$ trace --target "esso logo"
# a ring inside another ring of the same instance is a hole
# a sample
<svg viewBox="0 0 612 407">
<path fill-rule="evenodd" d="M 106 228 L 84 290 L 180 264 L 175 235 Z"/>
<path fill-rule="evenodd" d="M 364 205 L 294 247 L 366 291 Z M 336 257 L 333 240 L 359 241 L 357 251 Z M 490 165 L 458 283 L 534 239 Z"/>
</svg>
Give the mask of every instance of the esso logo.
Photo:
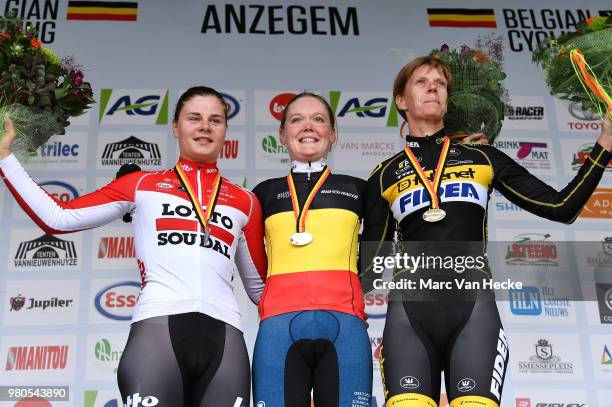
<svg viewBox="0 0 612 407">
<path fill-rule="evenodd" d="M 79 194 L 76 188 L 69 184 L 65 182 L 59 181 L 47 181 L 39 184 L 42 188 L 46 190 L 49 195 L 54 198 L 61 202 L 67 202 L 78 197 Z"/>
<path fill-rule="evenodd" d="M 280 121 L 282 117 L 283 112 L 287 105 L 296 95 L 292 93 L 283 93 L 274 97 L 271 101 L 269 107 L 270 112 L 273 117 Z"/>
<path fill-rule="evenodd" d="M 227 119 L 229 120 L 236 116 L 239 113 L 240 109 L 240 105 L 237 99 L 230 95 L 225 93 L 221 93 L 227 108 Z"/>
<path fill-rule="evenodd" d="M 365 312 L 367 313 L 369 318 L 385 318 L 388 301 L 388 294 L 384 293 L 367 293 L 364 297 L 364 301 L 366 308 Z"/>
<path fill-rule="evenodd" d="M 121 321 L 130 320 L 133 312 L 133 309 L 137 302 L 140 290 L 140 284 L 136 282 L 127 281 L 113 284 L 102 289 L 96 294 L 95 301 L 95 307 L 102 315 L 108 318 Z"/>
</svg>

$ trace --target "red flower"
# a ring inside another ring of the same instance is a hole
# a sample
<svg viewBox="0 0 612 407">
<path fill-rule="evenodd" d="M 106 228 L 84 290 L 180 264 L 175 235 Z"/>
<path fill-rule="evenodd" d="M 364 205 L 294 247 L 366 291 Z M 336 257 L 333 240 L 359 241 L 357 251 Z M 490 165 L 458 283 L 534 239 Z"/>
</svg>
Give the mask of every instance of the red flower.
<svg viewBox="0 0 612 407">
<path fill-rule="evenodd" d="M 31 42 L 31 45 L 35 48 L 40 48 L 41 46 L 41 42 L 36 38 L 32 38 L 30 42 Z"/>
</svg>

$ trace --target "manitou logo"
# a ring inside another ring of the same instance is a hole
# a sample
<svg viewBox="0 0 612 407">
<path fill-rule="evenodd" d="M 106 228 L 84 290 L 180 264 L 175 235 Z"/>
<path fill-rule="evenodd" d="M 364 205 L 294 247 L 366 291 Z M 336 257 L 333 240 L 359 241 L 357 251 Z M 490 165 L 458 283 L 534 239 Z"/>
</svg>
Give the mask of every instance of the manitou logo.
<svg viewBox="0 0 612 407">
<path fill-rule="evenodd" d="M 126 400 L 125 407 L 148 407 L 157 406 L 159 402 L 157 398 L 153 396 L 149 396 L 141 397 L 139 393 L 136 393 L 132 395 L 128 395 Z"/>
<path fill-rule="evenodd" d="M 62 370 L 66 368 L 69 348 L 67 345 L 56 345 L 54 346 L 30 346 L 10 347 L 8 351 L 5 371 L 16 370 Z"/>
<path fill-rule="evenodd" d="M 98 258 L 102 259 L 103 258 L 113 259 L 122 258 L 135 258 L 135 254 L 134 237 L 124 237 L 102 237 L 100 240 L 98 250 Z"/>
</svg>

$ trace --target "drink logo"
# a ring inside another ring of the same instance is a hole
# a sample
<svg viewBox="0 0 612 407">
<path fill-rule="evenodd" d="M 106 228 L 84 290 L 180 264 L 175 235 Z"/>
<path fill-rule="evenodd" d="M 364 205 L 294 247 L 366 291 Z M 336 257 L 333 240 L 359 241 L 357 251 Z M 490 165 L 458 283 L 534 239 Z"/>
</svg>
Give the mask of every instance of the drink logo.
<svg viewBox="0 0 612 407">
<path fill-rule="evenodd" d="M 600 316 L 600 322 L 603 324 L 612 324 L 612 284 L 608 284 L 596 283 L 596 290 L 598 301 L 598 305 Z"/>
<path fill-rule="evenodd" d="M 78 259 L 74 242 L 62 240 L 52 235 L 46 234 L 34 240 L 20 243 L 14 259 L 14 263 L 15 267 L 37 267 L 78 266 Z"/>
<path fill-rule="evenodd" d="M 136 305 L 141 287 L 139 283 L 128 281 L 113 284 L 103 288 L 96 294 L 94 302 L 98 312 L 109 319 L 124 321 L 130 320 L 132 315 L 134 306 Z"/>
<path fill-rule="evenodd" d="M 10 347 L 8 351 L 5 371 L 31 370 L 62 370 L 66 368 L 69 348 L 67 345 L 55 345 L 53 346 L 24 346 Z"/>
<path fill-rule="evenodd" d="M 102 166 L 120 166 L 125 164 L 134 163 L 140 166 L 162 166 L 161 154 L 157 144 L 145 142 L 133 136 L 131 136 L 126 139 L 115 143 L 110 143 L 106 145 L 102 154 L 101 161 Z"/>
<path fill-rule="evenodd" d="M 528 265 L 545 266 L 558 266 L 557 257 L 557 248 L 555 244 L 546 240 L 552 235 L 548 234 L 527 233 L 515 236 L 513 243 L 507 247 L 505 259 L 507 265 L 522 266 Z"/>
<path fill-rule="evenodd" d="M 467 392 L 472 390 L 476 387 L 476 383 L 473 379 L 469 378 L 465 378 L 458 381 L 457 385 L 457 389 L 461 392 Z"/>
<path fill-rule="evenodd" d="M 19 311 L 25 305 L 26 297 L 25 297 L 20 294 L 18 296 L 14 297 L 10 297 L 10 304 L 11 306 L 10 311 Z"/>
<path fill-rule="evenodd" d="M 403 388 L 410 389 L 414 389 L 419 388 L 420 384 L 418 379 L 412 376 L 405 376 L 400 379 L 400 386 Z"/>
<path fill-rule="evenodd" d="M 98 119 L 100 123 L 104 122 L 110 124 L 133 124 L 164 125 L 168 124 L 168 90 L 149 91 L 143 90 L 123 90 L 101 89 L 100 94 L 100 107 Z"/>
<path fill-rule="evenodd" d="M 529 170 L 538 171 L 544 174 L 548 174 L 553 175 L 554 171 L 554 165 L 551 159 L 550 148 L 550 144 L 546 142 L 527 140 L 499 140 L 494 143 L 494 146 L 509 155 L 515 157 L 517 161 L 525 168 Z"/>
<path fill-rule="evenodd" d="M 597 188 L 588 199 L 583 209 L 580 213 L 580 217 L 584 218 L 599 219 L 612 219 L 612 188 Z"/>
<path fill-rule="evenodd" d="M 276 120 L 281 121 L 283 112 L 288 104 L 296 95 L 293 93 L 283 93 L 276 96 L 270 101 L 269 108 L 270 113 Z"/>
<path fill-rule="evenodd" d="M 573 362 L 565 362 L 558 356 L 553 353 L 553 346 L 545 339 L 539 339 L 535 345 L 535 354 L 530 357 L 528 361 L 519 362 L 519 371 L 525 373 L 555 373 L 570 374 L 574 372 Z"/>
</svg>

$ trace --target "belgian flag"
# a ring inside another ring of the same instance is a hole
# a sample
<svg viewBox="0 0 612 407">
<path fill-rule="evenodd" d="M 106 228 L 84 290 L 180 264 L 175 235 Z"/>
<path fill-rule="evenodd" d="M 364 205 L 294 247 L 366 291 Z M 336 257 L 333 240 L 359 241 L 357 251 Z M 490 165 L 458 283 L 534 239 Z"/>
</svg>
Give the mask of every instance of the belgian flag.
<svg viewBox="0 0 612 407">
<path fill-rule="evenodd" d="M 428 8 L 427 10 L 429 25 L 431 27 L 464 27 L 487 28 L 496 28 L 496 18 L 493 9 L 476 9 L 454 8 Z"/>
<path fill-rule="evenodd" d="M 138 4 L 134 2 L 92 1 L 82 1 L 72 0 L 68 2 L 67 20 L 92 20 L 103 21 L 107 20 L 112 21 L 137 21 L 137 8 Z"/>
</svg>

